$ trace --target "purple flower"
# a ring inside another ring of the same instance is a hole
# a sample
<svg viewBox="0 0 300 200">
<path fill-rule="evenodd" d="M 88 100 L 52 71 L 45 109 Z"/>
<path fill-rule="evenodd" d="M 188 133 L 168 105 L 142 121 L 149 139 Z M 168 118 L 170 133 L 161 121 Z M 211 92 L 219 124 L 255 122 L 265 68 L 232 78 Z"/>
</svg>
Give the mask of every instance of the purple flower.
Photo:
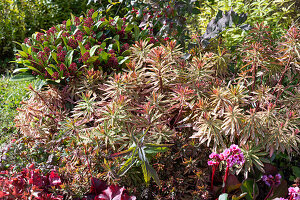
<svg viewBox="0 0 300 200">
<path fill-rule="evenodd" d="M 281 176 L 280 174 L 276 174 L 274 178 L 272 175 L 266 175 L 262 176 L 262 180 L 264 181 L 267 186 L 272 187 L 272 186 L 276 186 L 276 187 L 280 185 L 281 181 L 279 180 L 281 180 Z"/>
</svg>

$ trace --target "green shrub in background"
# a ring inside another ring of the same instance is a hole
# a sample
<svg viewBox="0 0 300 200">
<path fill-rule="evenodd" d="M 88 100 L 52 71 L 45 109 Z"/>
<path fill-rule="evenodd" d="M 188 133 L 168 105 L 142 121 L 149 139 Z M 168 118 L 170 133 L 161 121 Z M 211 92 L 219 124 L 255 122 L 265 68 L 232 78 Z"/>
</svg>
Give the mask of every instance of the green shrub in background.
<svg viewBox="0 0 300 200">
<path fill-rule="evenodd" d="M 0 3 L 0 73 L 2 73 L 6 70 L 12 67 L 9 61 L 13 60 L 14 56 L 14 51 L 16 44 L 12 41 L 22 42 L 26 36 L 27 37 L 33 34 L 33 33 L 42 29 L 47 29 L 55 24 L 60 23 L 65 20 L 69 18 L 71 12 L 76 15 L 82 14 L 81 12 L 93 7 L 93 4 L 87 5 L 87 0 L 72 0 L 68 1 L 46 0 L 2 0 Z"/>
<path fill-rule="evenodd" d="M 214 1 L 204 1 L 198 9 L 200 10 L 200 14 L 198 16 L 198 20 L 194 20 L 194 23 L 190 25 L 189 29 L 196 33 L 200 35 L 204 33 L 208 24 L 212 18 L 216 16 L 219 10 L 228 11 L 232 8 L 235 12 L 240 13 L 244 13 L 248 14 L 246 23 L 251 25 L 252 27 L 256 25 L 261 23 L 272 28 L 272 35 L 276 35 L 278 39 L 283 34 L 286 29 L 300 17 L 299 12 L 300 5 L 296 1 L 288 0 L 260 0 L 256 1 L 242 0 L 238 0 L 234 1 L 230 0 L 218 0 Z M 235 46 L 241 43 L 241 42 L 247 34 L 247 32 L 239 28 L 230 28 L 223 32 L 222 35 L 225 39 L 223 40 L 226 46 L 229 47 Z"/>
</svg>

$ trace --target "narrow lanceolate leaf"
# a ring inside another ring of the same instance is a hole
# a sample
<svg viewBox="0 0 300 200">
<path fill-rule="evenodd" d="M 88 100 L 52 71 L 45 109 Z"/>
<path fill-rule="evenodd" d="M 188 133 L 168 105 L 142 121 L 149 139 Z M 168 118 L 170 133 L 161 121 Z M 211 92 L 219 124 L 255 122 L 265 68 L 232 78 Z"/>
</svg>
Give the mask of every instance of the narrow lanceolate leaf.
<svg viewBox="0 0 300 200">
<path fill-rule="evenodd" d="M 146 165 L 147 169 L 149 172 L 151 176 L 159 187 L 161 186 L 159 178 L 157 173 L 153 167 L 148 163 L 146 161 Z"/>
<path fill-rule="evenodd" d="M 71 65 L 73 58 L 73 56 L 74 50 L 70 51 L 69 50 L 66 56 L 66 65 L 69 66 Z"/>
<path fill-rule="evenodd" d="M 81 55 L 82 55 L 87 51 L 80 41 L 78 41 L 79 47 L 80 47 Z"/>
<path fill-rule="evenodd" d="M 57 57 L 57 53 L 53 52 L 51 52 L 51 55 L 53 59 L 54 59 L 57 64 L 58 62 Z"/>
<path fill-rule="evenodd" d="M 151 178 L 150 173 L 150 172 L 147 168 L 147 167 L 146 163 L 148 162 L 142 161 L 142 166 L 141 164 L 143 173 L 144 176 L 144 179 L 147 185 L 148 185 L 149 182 Z"/>
<path fill-rule="evenodd" d="M 172 144 L 153 144 L 148 143 L 144 144 L 144 146 L 149 147 L 170 147 L 174 145 Z"/>
<path fill-rule="evenodd" d="M 134 147 L 132 147 L 124 151 L 116 153 L 111 155 L 111 157 L 118 157 L 128 155 L 136 148 Z"/>
<path fill-rule="evenodd" d="M 118 172 L 119 177 L 120 176 L 124 176 L 122 175 L 126 174 L 127 171 L 135 164 L 136 160 L 134 157 L 130 157 L 122 166 Z"/>
</svg>

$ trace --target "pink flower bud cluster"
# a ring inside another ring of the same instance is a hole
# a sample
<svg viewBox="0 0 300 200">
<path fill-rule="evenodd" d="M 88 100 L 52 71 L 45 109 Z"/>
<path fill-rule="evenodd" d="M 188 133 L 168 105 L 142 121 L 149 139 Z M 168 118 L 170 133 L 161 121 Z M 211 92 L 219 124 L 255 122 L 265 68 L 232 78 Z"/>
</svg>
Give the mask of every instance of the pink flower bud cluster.
<svg viewBox="0 0 300 200">
<path fill-rule="evenodd" d="M 292 198 L 292 200 L 300 200 L 300 188 L 298 187 L 290 187 L 288 188 L 289 194 Z"/>
<path fill-rule="evenodd" d="M 215 153 L 210 154 L 209 158 L 213 160 L 208 161 L 208 165 L 212 166 L 213 165 L 219 165 L 220 162 L 225 160 L 228 167 L 232 167 L 237 164 L 238 165 L 243 165 L 245 161 L 244 156 L 240 149 L 237 145 L 233 144 L 234 145 L 231 145 L 229 149 L 225 149 L 223 152 L 219 154 Z"/>
<path fill-rule="evenodd" d="M 281 180 L 281 176 L 280 174 L 276 174 L 274 178 L 272 175 L 266 175 L 262 176 L 262 180 L 266 183 L 264 184 L 268 185 L 269 187 L 274 186 L 279 186 L 281 181 L 279 180 Z"/>
<path fill-rule="evenodd" d="M 57 55 L 57 59 L 62 62 L 66 61 L 65 60 L 65 57 L 67 53 L 66 51 L 60 51 Z"/>
</svg>

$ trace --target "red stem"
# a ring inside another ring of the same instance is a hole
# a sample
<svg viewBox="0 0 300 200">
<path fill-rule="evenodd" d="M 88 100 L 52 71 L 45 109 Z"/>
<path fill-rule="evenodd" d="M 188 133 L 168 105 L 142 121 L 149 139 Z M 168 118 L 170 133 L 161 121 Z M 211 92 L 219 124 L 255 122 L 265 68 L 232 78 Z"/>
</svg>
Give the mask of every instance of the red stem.
<svg viewBox="0 0 300 200">
<path fill-rule="evenodd" d="M 292 193 L 289 199 L 289 200 L 293 200 L 293 195 Z"/>
<path fill-rule="evenodd" d="M 265 198 L 264 200 L 267 200 L 270 196 L 272 193 L 274 188 L 274 184 L 273 183 L 269 192 Z"/>
<path fill-rule="evenodd" d="M 226 169 L 224 179 L 224 186 L 222 192 L 225 193 L 226 191 L 227 182 L 226 184 L 227 180 L 227 179 L 229 171 L 229 166 L 227 166 Z"/>
<path fill-rule="evenodd" d="M 213 164 L 212 171 L 211 184 L 211 191 L 213 191 L 213 184 L 214 176 L 216 169 L 216 168 Z"/>
</svg>

